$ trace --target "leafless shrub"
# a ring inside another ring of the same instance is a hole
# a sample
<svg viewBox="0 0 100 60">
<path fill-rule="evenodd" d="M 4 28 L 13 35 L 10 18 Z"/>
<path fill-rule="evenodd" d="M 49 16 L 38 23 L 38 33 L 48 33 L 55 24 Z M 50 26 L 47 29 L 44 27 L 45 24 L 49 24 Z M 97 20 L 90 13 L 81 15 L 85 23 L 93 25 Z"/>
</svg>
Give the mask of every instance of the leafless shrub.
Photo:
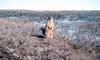
<svg viewBox="0 0 100 60">
<path fill-rule="evenodd" d="M 77 57 L 77 59 L 75 60 L 79 59 L 79 60 L 81 59 L 90 60 L 92 59 L 87 59 L 87 54 L 82 55 L 83 53 L 84 52 L 75 52 L 75 50 L 71 47 L 72 46 L 68 44 L 69 42 L 68 43 L 68 38 L 63 38 L 65 37 L 58 34 L 55 31 L 55 35 L 53 39 L 49 41 L 45 38 L 41 38 L 31 35 L 32 34 L 37 35 L 41 35 L 41 33 L 39 31 L 41 27 L 40 25 L 36 24 L 33 22 L 18 21 L 10 20 L 0 20 L 0 59 L 3 60 L 74 60 L 74 57 Z M 76 36 L 80 36 L 80 34 L 82 35 L 81 33 L 77 33 Z M 81 54 L 81 56 L 79 57 L 77 56 L 79 55 Z M 89 58 L 91 58 L 89 54 L 88 57 Z M 82 56 L 84 56 L 84 58 L 81 57 Z M 83 39 L 81 38 L 80 38 L 78 39 Z M 37 33 L 34 33 L 35 32 Z M 90 39 L 91 41 L 91 38 Z"/>
<path fill-rule="evenodd" d="M 86 25 L 81 25 L 79 31 L 75 32 L 72 36 L 71 41 L 70 39 L 70 44 L 72 44 L 74 48 L 79 49 L 85 49 L 90 50 L 91 49 L 92 50 L 96 48 L 95 45 L 96 47 L 96 32 L 97 28 L 96 24 L 92 25 L 93 24 L 84 24 Z"/>
</svg>

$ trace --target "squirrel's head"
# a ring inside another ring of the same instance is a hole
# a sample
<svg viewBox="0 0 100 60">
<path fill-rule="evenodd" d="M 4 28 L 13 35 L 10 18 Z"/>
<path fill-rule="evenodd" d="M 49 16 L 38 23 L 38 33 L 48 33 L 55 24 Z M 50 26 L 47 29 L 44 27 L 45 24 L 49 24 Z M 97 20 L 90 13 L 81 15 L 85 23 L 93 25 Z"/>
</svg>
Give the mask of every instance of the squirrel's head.
<svg viewBox="0 0 100 60">
<path fill-rule="evenodd" d="M 51 15 L 49 18 L 48 16 L 48 21 L 51 21 L 49 20 L 53 21 L 53 17 Z"/>
</svg>

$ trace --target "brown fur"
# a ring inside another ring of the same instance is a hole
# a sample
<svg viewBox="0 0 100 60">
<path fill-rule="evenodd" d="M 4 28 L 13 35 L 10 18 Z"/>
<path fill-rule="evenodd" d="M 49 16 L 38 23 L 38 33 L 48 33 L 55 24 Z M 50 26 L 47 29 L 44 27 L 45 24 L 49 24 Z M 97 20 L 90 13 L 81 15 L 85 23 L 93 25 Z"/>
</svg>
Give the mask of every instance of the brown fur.
<svg viewBox="0 0 100 60">
<path fill-rule="evenodd" d="M 53 37 L 54 24 L 54 21 L 51 19 L 50 18 L 47 22 L 45 29 L 46 33 L 45 31 L 46 35 L 46 37 L 52 39 Z"/>
</svg>

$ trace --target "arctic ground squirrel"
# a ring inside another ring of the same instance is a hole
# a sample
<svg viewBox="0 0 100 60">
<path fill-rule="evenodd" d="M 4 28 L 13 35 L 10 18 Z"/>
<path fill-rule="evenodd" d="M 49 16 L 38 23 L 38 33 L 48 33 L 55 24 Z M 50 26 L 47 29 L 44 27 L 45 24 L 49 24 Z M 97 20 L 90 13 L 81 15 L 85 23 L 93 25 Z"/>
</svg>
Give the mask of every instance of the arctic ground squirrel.
<svg viewBox="0 0 100 60">
<path fill-rule="evenodd" d="M 46 38 L 52 39 L 53 37 L 54 31 L 53 33 L 54 29 L 54 22 L 53 17 L 48 17 L 48 18 L 45 28 L 45 32 Z"/>
</svg>

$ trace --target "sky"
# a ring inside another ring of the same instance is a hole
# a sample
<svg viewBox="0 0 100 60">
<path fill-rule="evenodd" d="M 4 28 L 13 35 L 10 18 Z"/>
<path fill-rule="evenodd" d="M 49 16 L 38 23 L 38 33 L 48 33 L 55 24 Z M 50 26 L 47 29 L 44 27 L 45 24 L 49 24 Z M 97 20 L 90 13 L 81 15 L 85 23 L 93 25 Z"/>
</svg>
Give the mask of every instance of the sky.
<svg viewBox="0 0 100 60">
<path fill-rule="evenodd" d="M 33 10 L 37 10 L 41 11 L 46 10 L 52 10 L 56 11 L 63 10 L 100 10 L 100 0 L 0 0 L 0 9 L 9 9 L 13 10 L 14 9 L 18 9 Z"/>
</svg>

